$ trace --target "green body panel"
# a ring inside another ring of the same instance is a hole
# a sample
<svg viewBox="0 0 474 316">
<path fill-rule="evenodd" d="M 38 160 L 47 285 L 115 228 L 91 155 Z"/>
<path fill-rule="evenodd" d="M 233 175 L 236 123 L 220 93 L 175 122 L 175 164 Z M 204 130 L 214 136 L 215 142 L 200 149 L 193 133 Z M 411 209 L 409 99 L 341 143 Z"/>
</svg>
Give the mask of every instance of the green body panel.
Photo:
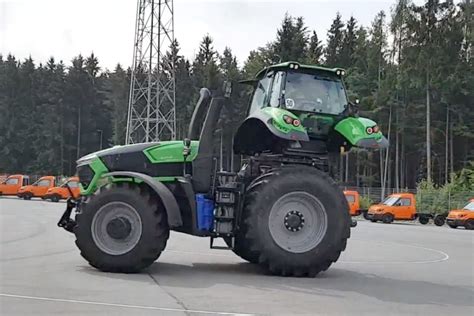
<svg viewBox="0 0 474 316">
<path fill-rule="evenodd" d="M 94 157 L 88 164 L 90 168 L 94 171 L 94 176 L 87 188 L 87 189 L 82 188 L 84 187 L 80 183 L 80 191 L 81 195 L 89 195 L 93 194 L 100 185 L 99 184 L 103 174 L 109 171 L 108 170 L 108 169 L 98 157 Z"/>
<path fill-rule="evenodd" d="M 266 108 L 261 109 L 262 112 L 269 116 L 272 120 L 271 124 L 277 129 L 281 132 L 287 134 L 292 131 L 305 133 L 306 131 L 302 125 L 296 126 L 286 123 L 283 118 L 285 114 L 286 115 L 294 119 L 300 119 L 296 115 L 285 109 L 269 107 L 264 107 Z"/>
<path fill-rule="evenodd" d="M 336 124 L 334 129 L 347 139 L 353 146 L 357 146 L 362 140 L 369 139 L 380 140 L 384 137 L 380 131 L 376 133 L 368 134 L 366 130 L 369 127 L 373 127 L 377 125 L 375 122 L 369 119 L 360 117 L 349 117 L 342 120 Z"/>
<path fill-rule="evenodd" d="M 126 178 L 103 177 L 103 175 L 109 172 L 105 164 L 95 155 L 114 150 L 110 149 L 107 151 L 101 151 L 82 158 L 83 162 L 80 164 L 88 164 L 95 174 L 87 189 L 80 185 L 81 195 L 87 196 L 93 194 L 98 188 L 107 183 L 114 182 L 142 182 L 138 179 Z M 154 164 L 165 163 L 184 163 L 183 149 L 184 145 L 182 141 L 165 141 L 143 150 L 144 155 L 148 158 L 150 162 Z M 190 146 L 191 150 L 190 155 L 187 157 L 186 162 L 191 162 L 196 158 L 199 146 L 199 141 L 192 141 Z M 175 176 L 170 176 L 154 177 L 157 181 L 164 182 L 174 182 L 179 175 Z"/>
<path fill-rule="evenodd" d="M 184 158 L 183 153 L 184 146 L 183 141 L 164 141 L 157 145 L 144 150 L 144 153 L 152 163 L 169 163 L 184 162 Z M 186 159 L 187 162 L 193 161 L 197 155 L 199 145 L 199 141 L 191 141 L 191 151 L 190 155 Z"/>
</svg>

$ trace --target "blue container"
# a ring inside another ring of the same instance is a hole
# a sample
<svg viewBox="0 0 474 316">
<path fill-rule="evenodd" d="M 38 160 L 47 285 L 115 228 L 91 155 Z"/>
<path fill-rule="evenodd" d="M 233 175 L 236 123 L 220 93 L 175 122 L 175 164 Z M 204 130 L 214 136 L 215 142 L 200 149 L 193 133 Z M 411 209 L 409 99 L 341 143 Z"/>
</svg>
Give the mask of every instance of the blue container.
<svg viewBox="0 0 474 316">
<path fill-rule="evenodd" d="M 213 226 L 214 216 L 214 201 L 206 198 L 204 194 L 196 194 L 197 215 L 198 227 L 199 230 L 207 231 L 211 230 Z"/>
</svg>

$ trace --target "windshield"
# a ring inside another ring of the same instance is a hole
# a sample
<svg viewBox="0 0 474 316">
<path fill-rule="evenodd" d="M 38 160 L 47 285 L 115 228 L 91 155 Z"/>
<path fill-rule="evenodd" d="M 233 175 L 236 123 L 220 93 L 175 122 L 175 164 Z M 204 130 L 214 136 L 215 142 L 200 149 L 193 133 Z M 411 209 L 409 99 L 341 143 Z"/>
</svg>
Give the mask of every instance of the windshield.
<svg viewBox="0 0 474 316">
<path fill-rule="evenodd" d="M 346 198 L 349 203 L 353 203 L 355 202 L 355 198 L 354 195 L 346 195 Z"/>
<path fill-rule="evenodd" d="M 393 196 L 389 196 L 391 197 L 388 197 L 381 203 L 388 206 L 392 206 L 396 204 L 395 203 L 399 200 L 399 197 Z"/>
<path fill-rule="evenodd" d="M 341 80 L 318 75 L 293 72 L 288 72 L 286 77 L 285 94 L 285 105 L 287 109 L 332 114 L 337 115 L 344 111 L 347 101 L 344 87 Z"/>
<path fill-rule="evenodd" d="M 474 211 L 474 201 L 472 201 L 466 205 L 463 209 L 465 210 Z"/>
</svg>

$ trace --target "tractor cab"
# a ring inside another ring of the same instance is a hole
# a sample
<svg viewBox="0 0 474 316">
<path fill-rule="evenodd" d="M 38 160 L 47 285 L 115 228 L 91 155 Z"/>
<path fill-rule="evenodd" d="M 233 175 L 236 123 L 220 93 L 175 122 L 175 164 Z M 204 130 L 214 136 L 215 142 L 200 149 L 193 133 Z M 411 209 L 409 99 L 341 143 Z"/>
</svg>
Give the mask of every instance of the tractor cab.
<svg viewBox="0 0 474 316">
<path fill-rule="evenodd" d="M 258 73 L 255 80 L 248 81 L 254 83 L 255 87 L 249 111 L 250 113 L 256 110 L 265 107 L 281 108 L 296 113 L 318 114 L 336 116 L 342 114 L 348 106 L 346 93 L 342 78 L 345 73 L 343 69 L 336 68 L 332 69 L 328 69 L 316 66 L 307 66 L 292 62 L 275 65 L 264 69 Z"/>
<path fill-rule="evenodd" d="M 284 142 L 278 142 L 280 147 L 295 149 L 304 148 L 301 152 L 308 151 L 326 154 L 332 151 L 339 152 L 341 146 L 348 150 L 353 146 L 375 148 L 383 148 L 389 144 L 374 121 L 357 116 L 357 105 L 349 102 L 343 80 L 345 70 L 338 68 L 328 68 L 312 65 L 305 65 L 295 62 L 286 62 L 267 67 L 259 72 L 253 80 L 247 80 L 242 83 L 252 84 L 254 89 L 248 111 L 248 117 L 237 133 L 235 141 L 235 151 L 248 154 L 268 150 L 275 151 L 268 147 L 276 143 L 274 138 L 263 146 L 259 138 L 249 142 L 250 134 L 273 135 Z"/>
</svg>

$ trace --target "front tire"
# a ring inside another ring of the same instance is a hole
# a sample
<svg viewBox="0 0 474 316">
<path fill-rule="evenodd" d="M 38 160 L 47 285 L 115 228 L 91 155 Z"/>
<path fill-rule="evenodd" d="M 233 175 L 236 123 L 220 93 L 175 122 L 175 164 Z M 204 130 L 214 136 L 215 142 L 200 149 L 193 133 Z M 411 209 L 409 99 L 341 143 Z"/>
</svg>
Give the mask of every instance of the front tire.
<svg viewBox="0 0 474 316">
<path fill-rule="evenodd" d="M 465 225 L 465 229 L 470 230 L 474 230 L 474 220 L 472 219 L 470 219 L 466 221 Z"/>
<path fill-rule="evenodd" d="M 258 255 L 258 262 L 273 274 L 285 276 L 305 276 L 314 277 L 320 272 L 328 269 L 331 264 L 337 260 L 344 249 L 350 234 L 351 219 L 347 202 L 342 192 L 328 175 L 312 168 L 306 167 L 288 167 L 272 171 L 272 175 L 265 177 L 246 194 L 246 205 L 245 210 L 248 215 L 244 220 L 247 227 L 245 238 L 247 242 L 246 248 L 254 254 Z"/>
<path fill-rule="evenodd" d="M 60 198 L 59 196 L 55 194 L 56 195 L 52 195 L 51 198 L 51 202 L 55 202 L 55 203 L 59 202 Z"/>
<path fill-rule="evenodd" d="M 454 224 L 452 224 L 448 222 L 448 226 L 453 229 L 456 229 L 458 226 Z"/>
<path fill-rule="evenodd" d="M 95 268 L 107 272 L 136 273 L 153 263 L 165 248 L 169 235 L 166 212 L 158 197 L 151 193 L 148 187 L 119 183 L 105 186 L 87 200 L 81 204 L 80 212 L 76 215 L 77 226 L 73 229 L 76 236 L 76 244 L 84 258 Z"/>
<path fill-rule="evenodd" d="M 384 214 L 382 218 L 382 222 L 386 224 L 389 224 L 393 222 L 394 218 L 395 217 L 391 214 L 387 213 L 388 214 Z"/>
</svg>

